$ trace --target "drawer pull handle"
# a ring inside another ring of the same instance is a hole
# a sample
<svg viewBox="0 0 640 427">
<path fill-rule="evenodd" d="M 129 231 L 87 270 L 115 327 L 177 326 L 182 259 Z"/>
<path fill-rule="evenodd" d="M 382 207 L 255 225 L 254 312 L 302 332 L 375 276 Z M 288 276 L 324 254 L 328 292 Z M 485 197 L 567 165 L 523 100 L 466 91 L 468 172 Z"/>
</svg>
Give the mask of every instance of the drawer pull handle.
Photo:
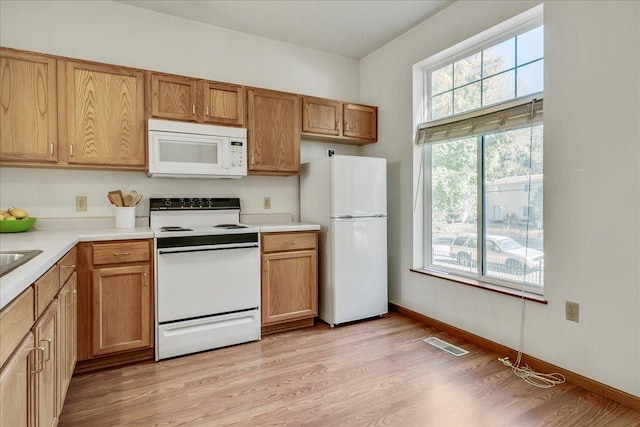
<svg viewBox="0 0 640 427">
<path fill-rule="evenodd" d="M 47 338 L 39 341 L 42 342 L 40 343 L 45 342 L 47 343 L 47 357 L 44 361 L 44 362 L 48 362 L 51 358 L 51 350 L 52 340 L 51 338 Z M 44 350 L 43 353 L 44 355 Z"/>
<path fill-rule="evenodd" d="M 41 351 L 41 357 L 39 358 L 35 357 L 37 358 L 39 362 L 39 366 L 36 370 L 32 370 L 30 374 L 37 374 L 43 371 L 44 367 L 44 347 L 38 347 L 30 349 L 30 351 L 37 350 Z"/>
<path fill-rule="evenodd" d="M 288 241 L 283 243 L 285 244 L 283 245 L 294 245 L 298 242 L 294 241 Z"/>
<path fill-rule="evenodd" d="M 67 265 L 61 264 L 61 267 L 70 268 L 75 268 L 76 266 L 75 262 L 74 264 L 71 264 Z"/>
<path fill-rule="evenodd" d="M 114 253 L 114 256 L 118 257 L 121 256 L 130 256 L 130 253 L 128 252 L 118 252 Z"/>
</svg>

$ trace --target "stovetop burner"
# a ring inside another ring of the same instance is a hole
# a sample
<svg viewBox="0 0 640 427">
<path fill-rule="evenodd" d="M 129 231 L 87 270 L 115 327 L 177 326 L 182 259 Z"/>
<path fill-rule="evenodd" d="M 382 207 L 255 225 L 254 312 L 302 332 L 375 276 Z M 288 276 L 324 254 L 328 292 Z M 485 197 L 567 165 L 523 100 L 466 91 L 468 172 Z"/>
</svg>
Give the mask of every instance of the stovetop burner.
<svg viewBox="0 0 640 427">
<path fill-rule="evenodd" d="M 214 228 L 231 229 L 240 229 L 247 228 L 247 226 L 238 224 L 217 224 L 219 225 L 215 225 Z"/>
<path fill-rule="evenodd" d="M 181 227 L 182 226 L 164 226 L 160 228 L 161 231 L 166 232 L 189 231 L 193 231 L 193 229 Z"/>
</svg>

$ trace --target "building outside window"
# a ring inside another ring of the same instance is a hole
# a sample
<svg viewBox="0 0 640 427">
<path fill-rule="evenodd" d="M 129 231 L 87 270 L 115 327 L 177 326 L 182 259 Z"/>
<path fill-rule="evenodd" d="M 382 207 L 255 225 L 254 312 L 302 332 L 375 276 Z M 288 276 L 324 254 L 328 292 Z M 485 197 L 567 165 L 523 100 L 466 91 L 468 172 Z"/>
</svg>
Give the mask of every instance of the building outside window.
<svg viewBox="0 0 640 427">
<path fill-rule="evenodd" d="M 423 269 L 501 286 L 542 294 L 544 282 L 543 154 L 542 94 L 544 79 L 543 26 L 532 24 L 478 46 L 473 50 L 429 66 L 425 70 L 425 101 L 426 121 L 419 126 L 416 139 L 420 145 L 422 187 L 424 191 L 424 206 L 421 212 L 424 222 Z"/>
</svg>

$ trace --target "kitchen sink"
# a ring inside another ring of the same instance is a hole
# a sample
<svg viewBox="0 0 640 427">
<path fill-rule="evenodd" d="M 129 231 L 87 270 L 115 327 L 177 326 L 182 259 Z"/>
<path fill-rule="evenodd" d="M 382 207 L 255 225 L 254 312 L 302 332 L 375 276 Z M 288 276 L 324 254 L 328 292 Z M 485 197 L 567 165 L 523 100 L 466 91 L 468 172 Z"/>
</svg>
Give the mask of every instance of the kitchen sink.
<svg viewBox="0 0 640 427">
<path fill-rule="evenodd" d="M 43 252 L 41 250 L 26 250 L 22 251 L 0 251 L 0 276 L 1 276 L 24 264 L 38 255 Z"/>
</svg>

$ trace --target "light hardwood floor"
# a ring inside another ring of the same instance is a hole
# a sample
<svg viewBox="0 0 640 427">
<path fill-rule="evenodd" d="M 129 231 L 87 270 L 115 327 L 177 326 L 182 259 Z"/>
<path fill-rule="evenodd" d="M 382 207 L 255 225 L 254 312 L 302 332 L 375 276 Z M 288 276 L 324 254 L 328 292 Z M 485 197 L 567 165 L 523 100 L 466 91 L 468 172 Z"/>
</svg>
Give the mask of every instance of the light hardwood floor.
<svg viewBox="0 0 640 427">
<path fill-rule="evenodd" d="M 499 355 L 421 324 L 396 313 L 384 317 L 331 329 L 322 323 L 311 328 L 268 336 L 261 341 L 153 363 L 147 363 L 73 377 L 59 426 L 257 426 L 383 426 L 640 426 L 640 412 L 570 384 L 562 384 L 550 389 L 537 389 L 517 378 L 496 359 Z M 455 357 L 423 342 L 424 337 L 437 336 L 470 351 L 467 356 Z"/>
</svg>

